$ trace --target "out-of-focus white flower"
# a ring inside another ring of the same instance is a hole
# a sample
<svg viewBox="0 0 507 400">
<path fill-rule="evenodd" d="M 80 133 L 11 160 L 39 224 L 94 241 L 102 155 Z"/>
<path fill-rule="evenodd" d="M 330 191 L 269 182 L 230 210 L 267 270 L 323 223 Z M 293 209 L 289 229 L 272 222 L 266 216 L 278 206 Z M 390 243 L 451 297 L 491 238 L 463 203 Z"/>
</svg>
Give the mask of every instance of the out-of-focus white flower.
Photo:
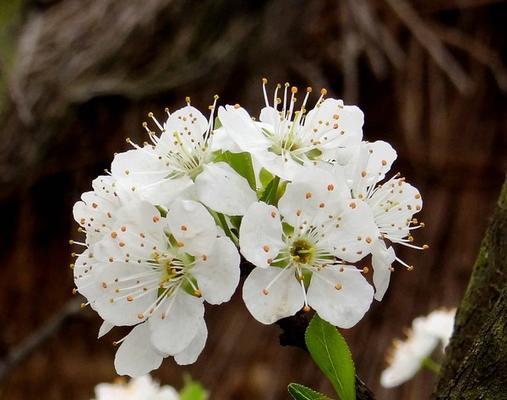
<svg viewBox="0 0 507 400">
<path fill-rule="evenodd" d="M 311 89 L 307 89 L 300 108 L 296 109 L 296 95 L 299 90 L 295 87 L 289 88 L 289 84 L 285 85 L 282 102 L 278 97 L 278 91 L 282 85 L 277 85 L 271 107 L 266 91 L 267 80 L 263 79 L 265 105 L 260 114 L 260 122 L 254 122 L 248 112 L 238 105 L 219 108 L 219 118 L 226 132 L 242 150 L 249 152 L 267 170 L 285 180 L 292 180 L 299 174 L 306 173 L 302 166 L 309 163 L 313 165 L 337 156 L 337 153 L 360 143 L 362 137 L 363 113 L 357 106 L 344 106 L 343 101 L 330 98 L 324 100 L 324 96 L 327 92 L 323 89 L 315 107 L 307 113 L 306 106 Z"/>
<path fill-rule="evenodd" d="M 148 375 L 132 379 L 127 383 L 121 381 L 114 383 L 102 383 L 97 385 L 95 389 L 95 400 L 179 400 L 180 397 L 177 391 L 172 387 L 167 385 L 161 386 Z"/>
<path fill-rule="evenodd" d="M 427 316 L 415 318 L 410 329 L 407 334 L 407 338 L 403 340 L 396 339 L 393 344 L 388 354 L 388 368 L 383 371 L 381 377 L 381 385 L 388 388 L 397 386 L 412 378 L 423 366 L 426 359 L 428 359 L 438 346 L 441 345 L 442 351 L 448 343 L 453 331 L 455 313 L 456 309 L 448 310 L 439 309 L 432 312 Z"/>
<path fill-rule="evenodd" d="M 414 246 L 411 231 L 425 225 L 413 219 L 413 215 L 422 209 L 422 199 L 418 190 L 407 182 L 397 174 L 384 183 L 380 183 L 385 177 L 397 156 L 396 152 L 391 145 L 383 141 L 377 141 L 372 143 L 364 142 L 357 146 L 350 162 L 343 167 L 335 166 L 335 173 L 344 174 L 353 198 L 361 199 L 370 207 L 379 231 L 378 240 L 373 247 L 372 255 L 373 279 L 376 290 L 375 298 L 380 301 L 383 297 L 388 287 L 392 269 L 391 265 L 395 260 L 407 268 L 412 270 L 412 267 L 395 255 L 393 248 L 387 246 L 388 242 L 397 243 L 415 249 L 426 249 L 428 245 L 420 246 Z"/>
<path fill-rule="evenodd" d="M 288 184 L 285 193 L 280 200 L 278 209 L 262 202 L 255 203 L 248 209 L 240 227 L 240 249 L 245 258 L 256 266 L 246 280 L 243 289 L 243 298 L 251 314 L 262 323 L 269 324 L 279 319 L 293 315 L 304 306 L 305 311 L 313 307 L 323 319 L 339 327 L 348 328 L 356 324 L 369 308 L 373 297 L 373 289 L 362 275 L 363 271 L 351 265 L 346 265 L 342 260 L 356 262 L 368 254 L 376 229 L 369 209 L 362 201 L 350 199 L 345 185 L 339 183 L 324 171 L 309 171 L 303 180 Z"/>
<path fill-rule="evenodd" d="M 205 345 L 207 332 L 203 317 L 204 313 L 203 299 L 212 304 L 219 304 L 230 299 L 239 281 L 239 255 L 232 241 L 226 237 L 217 237 L 217 228 L 212 217 L 200 203 L 188 200 L 178 200 L 171 204 L 166 217 L 161 216 L 157 208 L 146 202 L 132 202 L 118 211 L 118 216 L 109 233 L 90 250 L 79 258 L 84 260 L 79 266 L 80 274 L 75 278 L 78 289 L 107 323 L 114 325 L 135 325 L 141 322 L 121 343 L 115 362 L 118 373 L 133 376 L 140 376 L 159 366 L 164 356 L 172 355 L 179 364 L 193 363 Z M 111 327 L 106 325 L 104 331 Z"/>
<path fill-rule="evenodd" d="M 248 206 L 256 200 L 256 194 L 250 187 L 246 179 L 241 176 L 226 162 L 214 162 L 213 151 L 217 150 L 213 143 L 213 114 L 217 97 L 215 97 L 215 103 L 210 107 L 212 111 L 209 119 L 206 119 L 200 111 L 190 105 L 189 99 L 187 106 L 168 114 L 168 118 L 163 125 L 150 113 L 153 122 L 162 133 L 158 136 L 145 125 L 151 141 L 142 147 L 127 139 L 136 149 L 116 154 L 111 166 L 111 174 L 117 180 L 118 184 L 127 190 L 138 193 L 141 198 L 154 204 L 166 207 L 176 198 L 195 198 L 214 210 L 229 215 L 242 215 Z"/>
</svg>

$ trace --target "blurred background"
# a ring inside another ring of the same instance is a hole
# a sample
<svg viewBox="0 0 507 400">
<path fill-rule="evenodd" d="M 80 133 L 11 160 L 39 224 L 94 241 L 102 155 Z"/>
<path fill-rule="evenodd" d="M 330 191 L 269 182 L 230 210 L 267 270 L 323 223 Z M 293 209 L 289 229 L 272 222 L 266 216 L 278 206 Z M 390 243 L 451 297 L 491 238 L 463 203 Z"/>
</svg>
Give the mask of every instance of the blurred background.
<svg viewBox="0 0 507 400">
<path fill-rule="evenodd" d="M 366 114 L 365 140 L 390 140 L 400 156 L 394 167 L 422 191 L 425 206 L 418 216 L 428 226 L 416 235 L 417 242 L 431 244 L 429 252 L 400 251 L 401 257 L 417 267 L 412 273 L 397 268 L 384 301 L 375 304 L 358 326 L 344 332 L 351 346 L 359 374 L 380 399 L 427 399 L 436 379 L 426 371 L 398 389 L 381 389 L 379 379 L 388 345 L 417 316 L 441 306 L 457 306 L 463 293 L 507 167 L 506 94 L 507 89 L 506 48 L 507 5 L 495 0 L 342 0 L 338 1 L 112 0 L 0 0 L 0 361 L 71 301 L 73 285 L 69 239 L 79 237 L 71 212 L 72 205 L 111 161 L 114 152 L 126 150 L 125 136 L 139 142 L 146 140 L 141 124 L 149 111 L 162 116 L 164 107 L 176 108 L 184 105 L 184 96 L 191 96 L 194 105 L 204 110 L 217 92 L 221 104 L 237 102 L 254 111 L 262 104 L 261 79 L 265 75 L 273 86 L 277 82 L 328 89 L 330 95 L 360 106 Z M 163 383 L 179 387 L 185 370 L 211 390 L 211 400 L 288 399 L 286 385 L 294 380 L 332 394 L 330 387 L 302 350 L 279 346 L 279 327 L 260 325 L 249 315 L 238 296 L 221 308 L 209 307 L 206 314 L 210 335 L 208 343 L 196 365 L 180 368 L 169 358 L 154 375 Z M 115 379 L 112 341 L 124 335 L 120 329 L 97 341 L 99 318 L 88 309 L 66 319 L 56 332 L 4 377 L 0 385 L 0 399 L 91 399 L 95 384 Z"/>
</svg>

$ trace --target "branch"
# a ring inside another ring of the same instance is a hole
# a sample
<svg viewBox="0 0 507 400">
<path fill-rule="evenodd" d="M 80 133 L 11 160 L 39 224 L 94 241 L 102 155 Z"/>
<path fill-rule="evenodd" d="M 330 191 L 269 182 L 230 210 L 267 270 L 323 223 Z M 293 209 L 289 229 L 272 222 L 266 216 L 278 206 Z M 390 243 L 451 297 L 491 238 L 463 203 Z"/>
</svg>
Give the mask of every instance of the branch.
<svg viewBox="0 0 507 400">
<path fill-rule="evenodd" d="M 505 334 L 507 325 L 507 179 L 503 187 L 493 218 L 487 231 L 468 287 L 457 313 L 453 337 L 446 351 L 446 357 L 435 396 L 436 399 L 452 399 L 469 400 L 481 398 L 492 400 L 505 399 L 505 389 L 507 385 L 507 338 Z"/>
<path fill-rule="evenodd" d="M 36 350 L 40 347 L 50 338 L 59 331 L 59 330 L 68 319 L 78 313 L 80 310 L 81 299 L 75 298 L 68 302 L 63 308 L 47 321 L 37 330 L 33 333 L 20 344 L 8 353 L 7 357 L 0 361 L 0 384 L 4 381 L 8 375 Z"/>
<path fill-rule="evenodd" d="M 438 37 L 424 22 L 419 16 L 412 6 L 404 0 L 385 0 L 387 3 L 417 40 L 423 48 L 425 48 L 435 62 L 442 70 L 461 93 L 467 93 L 472 86 L 472 81 L 459 64 L 442 43 Z"/>
</svg>

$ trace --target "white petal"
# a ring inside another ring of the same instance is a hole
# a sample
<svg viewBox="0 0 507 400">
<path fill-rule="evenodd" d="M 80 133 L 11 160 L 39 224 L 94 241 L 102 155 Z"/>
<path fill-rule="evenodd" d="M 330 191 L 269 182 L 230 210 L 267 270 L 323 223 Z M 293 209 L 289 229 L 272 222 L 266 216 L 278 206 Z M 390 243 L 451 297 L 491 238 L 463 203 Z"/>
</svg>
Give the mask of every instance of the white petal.
<svg viewBox="0 0 507 400">
<path fill-rule="evenodd" d="M 280 116 L 277 110 L 276 110 L 272 107 L 263 107 L 261 110 L 260 114 L 259 119 L 262 123 L 268 124 L 272 126 L 275 126 L 280 123 Z"/>
<path fill-rule="evenodd" d="M 184 350 L 174 355 L 174 358 L 177 364 L 182 365 L 187 365 L 192 364 L 196 361 L 203 350 L 205 346 L 207 340 L 208 332 L 206 324 L 203 318 L 199 325 L 199 327 L 196 336 Z"/>
<path fill-rule="evenodd" d="M 341 266 L 329 266 L 313 273 L 308 292 L 308 303 L 310 307 L 314 308 L 321 318 L 336 326 L 343 328 L 350 328 L 356 324 L 364 315 L 369 308 L 373 298 L 373 289 L 371 286 L 358 270 L 350 270 L 351 266 L 343 266 L 343 272 L 341 272 Z"/>
<path fill-rule="evenodd" d="M 196 280 L 203 297 L 209 304 L 219 304 L 230 300 L 239 282 L 240 274 L 239 263 L 240 265 L 240 257 L 236 247 L 230 239 L 226 237 L 221 237 L 215 240 L 215 245 L 211 253 L 205 256 L 197 258 L 192 273 Z"/>
<path fill-rule="evenodd" d="M 379 235 L 371 210 L 367 204 L 359 200 L 349 200 L 343 208 L 345 210 L 334 222 L 329 224 L 329 228 L 326 232 L 326 236 L 320 240 L 321 246 L 327 246 L 328 250 L 343 260 L 351 262 L 359 261 L 370 253 L 373 243 Z"/>
<path fill-rule="evenodd" d="M 208 121 L 199 110 L 192 106 L 188 105 L 171 113 L 164 125 L 164 131 L 160 138 L 160 143 L 161 150 L 168 152 L 170 150 L 177 152 L 182 151 L 180 146 L 184 146 L 188 150 L 194 149 L 196 145 L 203 142 L 204 135 L 208 128 Z"/>
<path fill-rule="evenodd" d="M 291 157 L 284 158 L 266 149 L 259 149 L 261 150 L 251 151 L 255 161 L 256 161 L 263 167 L 271 173 L 285 180 L 293 180 L 295 177 L 300 176 L 305 173 L 305 168 Z"/>
<path fill-rule="evenodd" d="M 98 338 L 100 338 L 110 332 L 114 326 L 114 325 L 104 320 L 99 329 Z"/>
<path fill-rule="evenodd" d="M 241 222 L 239 234 L 240 234 L 240 246 L 241 252 L 245 258 L 253 264 L 259 267 L 268 267 L 270 263 L 269 260 L 274 260 L 284 245 L 282 241 L 282 227 L 279 214 L 277 208 L 262 202 L 252 203 Z"/>
<path fill-rule="evenodd" d="M 174 355 L 184 350 L 191 342 L 197 334 L 200 320 L 203 318 L 204 312 L 203 300 L 185 293 L 180 289 L 172 296 L 164 301 L 166 302 L 156 310 L 149 320 L 152 342 L 159 351 L 165 354 Z"/>
<path fill-rule="evenodd" d="M 396 256 L 392 247 L 386 248 L 384 241 L 378 239 L 372 249 L 373 282 L 375 287 L 375 300 L 381 301 L 389 285 L 391 273 L 391 265 L 394 261 Z"/>
<path fill-rule="evenodd" d="M 147 267 L 142 268 L 136 263 L 130 263 L 114 262 L 106 265 L 96 277 L 96 284 L 99 288 L 101 294 L 94 301 L 94 306 L 96 310 L 103 319 L 115 325 L 133 325 L 140 322 L 139 315 L 145 313 L 150 307 L 155 300 L 157 295 L 156 291 L 151 290 L 143 293 L 142 286 L 143 281 L 153 279 L 154 275 L 150 274 L 145 277 L 139 277 L 141 273 L 147 273 Z M 152 287 L 153 283 L 147 287 Z"/>
<path fill-rule="evenodd" d="M 319 137 L 324 134 L 332 137 L 329 141 L 322 140 L 325 148 L 338 150 L 361 143 L 362 137 L 362 128 L 364 121 L 364 116 L 362 111 L 356 106 L 344 106 L 343 101 L 329 98 L 309 112 L 305 120 L 304 129 L 308 132 L 313 132 L 315 136 Z"/>
<path fill-rule="evenodd" d="M 213 152 L 216 151 L 230 151 L 234 153 L 238 153 L 242 151 L 241 149 L 232 139 L 225 129 L 222 127 L 213 131 L 211 146 L 210 150 Z"/>
<path fill-rule="evenodd" d="M 447 310 L 445 309 L 437 309 L 425 317 L 419 317 L 414 320 L 412 326 L 414 331 L 428 334 L 436 337 L 442 341 L 443 347 L 447 346 L 449 340 L 452 335 L 454 327 L 454 322 L 456 309 Z"/>
<path fill-rule="evenodd" d="M 189 200 L 176 200 L 170 207 L 166 217 L 170 231 L 179 243 L 183 251 L 193 255 L 207 254 L 213 246 L 214 240 L 217 235 L 217 230 L 215 222 L 213 218 L 202 204 Z"/>
<path fill-rule="evenodd" d="M 268 268 L 255 268 L 246 279 L 243 288 L 243 299 L 249 311 L 255 319 L 264 324 L 271 324 L 282 318 L 292 316 L 304 306 L 304 298 L 301 285 L 294 275 L 294 270 L 290 268 L 284 270 L 281 268 L 270 267 Z M 263 291 L 270 285 L 267 294 Z"/>
<path fill-rule="evenodd" d="M 106 176 L 100 176 L 93 181 L 94 191 L 84 192 L 81 197 L 82 201 L 76 202 L 73 208 L 74 219 L 86 230 L 86 241 L 88 245 L 92 245 L 99 241 L 103 236 L 109 232 L 111 225 L 115 219 L 117 210 L 127 201 L 131 200 L 132 196 L 126 196 L 123 191 L 117 190 L 114 186 L 114 181 L 112 177 Z"/>
<path fill-rule="evenodd" d="M 146 146 L 141 149 L 133 149 L 125 152 L 117 153 L 114 158 L 111 165 L 111 174 L 117 180 L 118 184 L 128 191 L 135 191 L 146 184 L 153 183 L 165 177 L 168 173 L 163 161 L 159 159 L 157 154 L 153 150 L 152 146 Z"/>
<path fill-rule="evenodd" d="M 384 179 L 385 175 L 390 169 L 392 164 L 397 156 L 396 152 L 389 143 L 382 141 L 378 141 L 371 143 L 367 142 L 363 142 L 358 147 L 353 161 L 345 166 L 345 172 L 348 179 L 355 198 L 367 199 L 370 186 L 374 186 L 378 182 Z"/>
<path fill-rule="evenodd" d="M 231 216 L 238 215 L 243 215 L 251 204 L 257 201 L 256 193 L 252 190 L 247 180 L 241 176 L 225 162 L 214 163 L 206 164 L 202 173 L 198 175 L 195 181 L 195 188 L 198 199 L 208 207 L 215 211 Z"/>
<path fill-rule="evenodd" d="M 79 293 L 86 297 L 91 303 L 101 294 L 100 289 L 100 285 L 98 285 L 97 277 L 100 273 L 100 270 L 105 267 L 103 263 L 98 263 L 91 253 L 88 248 L 79 255 L 74 264 L 73 272 L 74 278 L 74 282 Z"/>
<path fill-rule="evenodd" d="M 227 105 L 225 108 L 220 106 L 218 113 L 219 118 L 224 128 L 228 134 L 237 144 L 242 150 L 254 153 L 260 150 L 266 150 L 270 146 L 269 141 L 265 138 L 260 129 L 252 120 L 247 111 L 240 107 L 236 108 L 233 106 Z"/>
<path fill-rule="evenodd" d="M 375 220 L 381 232 L 385 234 L 388 239 L 395 242 L 405 237 L 409 234 L 409 222 L 415 213 L 419 212 L 422 208 L 422 199 L 418 190 L 413 186 L 400 179 L 396 179 L 385 183 L 380 187 L 368 201 L 371 206 L 375 216 Z"/>
<path fill-rule="evenodd" d="M 161 221 L 159 210 L 152 204 L 146 201 L 131 201 L 116 212 L 116 222 L 112 226 L 120 236 L 122 240 L 129 241 L 129 236 L 132 236 L 132 233 L 125 234 L 121 228 L 131 226 L 135 232 L 134 236 L 138 236 L 141 232 L 145 235 L 150 235 L 152 239 L 158 243 L 164 239 L 164 225 Z"/>
<path fill-rule="evenodd" d="M 397 386 L 412 378 L 421 368 L 423 359 L 431 355 L 431 354 L 438 344 L 438 338 L 423 332 L 417 332 L 413 331 L 407 340 L 398 342 L 396 347 L 389 367 L 381 373 L 381 385 L 388 388 Z"/>
<path fill-rule="evenodd" d="M 116 372 L 120 375 L 127 375 L 132 377 L 136 377 L 144 375 L 155 369 L 159 368 L 163 359 L 163 355 L 158 352 L 151 344 L 150 337 L 150 330 L 146 323 L 134 327 L 122 343 L 116 353 L 114 364 L 115 364 Z"/>
<path fill-rule="evenodd" d="M 113 160 L 111 167 L 112 176 L 117 179 L 117 184 L 127 192 L 135 193 L 141 198 L 157 205 L 166 205 L 172 200 L 179 197 L 187 188 L 193 184 L 191 179 L 187 176 L 183 176 L 178 178 L 167 178 L 172 171 L 166 164 L 166 161 L 150 146 L 143 147 L 145 148 L 132 150 L 122 153 L 117 154 Z"/>
<path fill-rule="evenodd" d="M 306 167 L 305 175 L 297 178 L 292 182 L 287 185 L 284 195 L 280 198 L 278 207 L 285 221 L 296 228 L 301 222 L 306 220 L 308 224 L 320 225 L 323 221 L 327 220 L 329 215 L 336 215 L 342 208 L 344 200 L 347 196 L 348 189 L 344 182 L 338 182 L 331 174 L 324 170 L 310 167 Z"/>
<path fill-rule="evenodd" d="M 141 268 L 141 262 L 152 259 L 152 255 L 155 247 L 159 250 L 167 248 L 167 239 L 163 230 L 166 224 L 166 219 L 160 216 L 159 212 L 155 207 L 151 206 L 146 210 L 147 214 L 141 214 L 141 208 L 129 208 L 129 210 L 136 210 L 140 212 L 137 216 L 134 214 L 126 214 L 125 219 L 117 221 L 113 226 L 111 232 L 93 247 L 93 253 L 94 257 L 97 261 L 106 263 L 117 262 L 127 263 L 132 262 L 140 265 L 136 268 Z M 128 220 L 139 218 L 138 222 Z"/>
</svg>

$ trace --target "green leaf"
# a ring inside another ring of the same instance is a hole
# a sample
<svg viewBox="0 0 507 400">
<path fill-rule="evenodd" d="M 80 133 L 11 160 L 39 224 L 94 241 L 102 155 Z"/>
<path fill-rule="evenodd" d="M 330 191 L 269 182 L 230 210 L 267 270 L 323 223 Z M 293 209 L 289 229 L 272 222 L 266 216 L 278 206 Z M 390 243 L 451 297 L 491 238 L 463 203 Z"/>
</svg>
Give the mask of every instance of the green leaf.
<svg viewBox="0 0 507 400">
<path fill-rule="evenodd" d="M 208 400 L 208 395 L 206 391 L 201 384 L 197 382 L 192 380 L 190 376 L 184 376 L 184 387 L 180 391 L 180 400 Z"/>
<path fill-rule="evenodd" d="M 305 342 L 312 357 L 315 362 L 330 381 L 341 400 L 355 400 L 356 396 L 355 385 L 355 369 L 350 350 L 344 338 L 337 330 L 334 326 L 323 320 L 316 314 L 310 323 L 305 334 Z"/>
<path fill-rule="evenodd" d="M 259 177 L 262 187 L 265 188 L 271 181 L 273 179 L 273 175 L 268 171 L 264 168 L 261 168 L 259 175 Z"/>
<path fill-rule="evenodd" d="M 219 213 L 208 208 L 207 208 L 209 213 L 211 214 L 214 219 L 216 224 L 222 228 L 227 237 L 228 237 L 233 241 L 236 246 L 239 246 L 239 240 L 237 236 L 230 228 L 228 223 L 227 218 L 224 214 L 220 213 Z"/>
<path fill-rule="evenodd" d="M 330 398 L 322 394 L 300 384 L 292 383 L 288 385 L 288 391 L 291 396 L 296 400 L 331 400 Z"/>
<path fill-rule="evenodd" d="M 256 189 L 256 181 L 255 174 L 251 157 L 250 153 L 246 152 L 237 153 L 233 153 L 229 151 L 223 152 L 218 152 L 215 157 L 216 162 L 222 161 L 228 163 L 236 172 L 247 180 L 251 188 L 255 191 Z"/>
<path fill-rule="evenodd" d="M 218 129 L 222 127 L 222 124 L 218 116 L 216 117 L 215 118 L 214 123 L 214 127 L 212 128 L 217 129 Z"/>
<path fill-rule="evenodd" d="M 263 201 L 268 204 L 275 205 L 276 205 L 277 199 L 278 187 L 280 182 L 280 178 L 276 176 L 271 181 L 267 186 L 262 194 L 260 198 L 261 201 Z"/>
</svg>

